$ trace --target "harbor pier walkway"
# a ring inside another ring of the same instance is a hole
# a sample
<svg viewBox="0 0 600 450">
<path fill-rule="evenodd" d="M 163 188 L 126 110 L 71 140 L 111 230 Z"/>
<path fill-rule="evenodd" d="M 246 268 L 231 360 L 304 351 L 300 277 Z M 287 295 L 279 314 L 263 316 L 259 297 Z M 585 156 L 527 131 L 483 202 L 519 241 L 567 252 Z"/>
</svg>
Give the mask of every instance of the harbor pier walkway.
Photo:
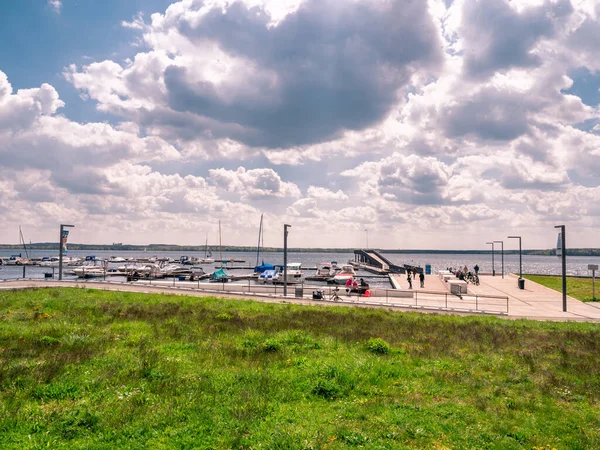
<svg viewBox="0 0 600 450">
<path fill-rule="evenodd" d="M 569 297 L 566 312 L 562 312 L 562 294 L 526 279 L 525 290 L 518 289 L 516 275 L 498 276 L 480 276 L 480 286 L 468 285 L 468 295 L 457 296 L 450 294 L 438 275 L 426 275 L 424 288 L 420 288 L 419 280 L 413 281 L 413 289 L 409 291 L 406 277 L 397 277 L 398 289 L 373 289 L 371 297 L 347 296 L 344 289 L 340 289 L 335 302 L 331 286 L 287 286 L 287 296 L 283 296 L 283 288 L 259 285 L 248 282 L 248 284 L 153 281 L 122 282 L 77 280 L 73 281 L 29 280 L 0 281 L 0 290 L 9 290 L 35 288 L 71 287 L 118 291 L 199 296 L 209 296 L 257 300 L 262 302 L 293 303 L 309 305 L 330 305 L 377 308 L 447 314 L 485 314 L 508 318 L 523 318 L 539 320 L 600 322 L 600 303 L 584 303 Z M 323 300 L 312 299 L 313 290 L 320 290 L 324 293 Z"/>
</svg>

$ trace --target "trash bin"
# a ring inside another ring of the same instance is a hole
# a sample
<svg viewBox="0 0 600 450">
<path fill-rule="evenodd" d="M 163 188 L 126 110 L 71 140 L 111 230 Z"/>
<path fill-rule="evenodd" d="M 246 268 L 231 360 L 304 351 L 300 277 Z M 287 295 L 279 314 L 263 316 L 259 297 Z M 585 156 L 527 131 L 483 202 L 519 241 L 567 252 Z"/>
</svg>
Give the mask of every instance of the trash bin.
<svg viewBox="0 0 600 450">
<path fill-rule="evenodd" d="M 178 279 L 180 281 L 185 281 L 186 277 L 184 276 L 179 276 Z"/>
<path fill-rule="evenodd" d="M 295 289 L 295 297 L 303 297 L 303 287 L 301 286 L 296 286 Z"/>
<path fill-rule="evenodd" d="M 427 275 L 431 275 L 431 266 L 430 264 L 426 264 L 425 267 L 425 274 Z"/>
<path fill-rule="evenodd" d="M 523 290 L 525 286 L 525 279 L 521 278 L 520 278 L 518 280 L 518 285 L 519 289 Z"/>
</svg>

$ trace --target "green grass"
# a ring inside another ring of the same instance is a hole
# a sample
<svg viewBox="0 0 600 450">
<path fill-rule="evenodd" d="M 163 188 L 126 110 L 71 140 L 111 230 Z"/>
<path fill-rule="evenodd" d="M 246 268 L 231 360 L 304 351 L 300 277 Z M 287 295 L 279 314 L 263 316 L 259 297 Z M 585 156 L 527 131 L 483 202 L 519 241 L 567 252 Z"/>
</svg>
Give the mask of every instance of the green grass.
<svg viewBox="0 0 600 450">
<path fill-rule="evenodd" d="M 584 302 L 588 302 L 593 301 L 592 296 L 592 278 L 567 277 L 567 295 Z M 562 276 L 542 275 L 526 275 L 522 278 L 525 278 L 562 293 Z M 595 286 L 595 301 L 600 301 L 600 280 L 597 280 Z"/>
<path fill-rule="evenodd" d="M 41 448 L 88 449 L 138 448 L 173 449 L 296 449 L 324 448 L 417 449 L 531 449 L 536 448 L 579 449 L 600 448 L 598 393 L 600 389 L 600 330 L 596 324 L 511 321 L 485 317 L 462 317 L 348 308 L 298 306 L 218 299 L 108 292 L 79 289 L 44 289 L 0 293 L 0 441 L 3 449 Z"/>
</svg>

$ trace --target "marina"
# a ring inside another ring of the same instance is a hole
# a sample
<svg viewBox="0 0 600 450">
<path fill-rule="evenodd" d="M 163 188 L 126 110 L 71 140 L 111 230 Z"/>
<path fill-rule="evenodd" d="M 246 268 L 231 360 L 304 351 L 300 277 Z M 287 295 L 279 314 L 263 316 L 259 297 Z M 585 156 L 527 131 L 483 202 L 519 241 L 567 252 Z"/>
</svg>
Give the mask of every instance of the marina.
<svg viewBox="0 0 600 450">
<path fill-rule="evenodd" d="M 184 255 L 177 252 L 165 251 L 150 255 L 146 252 L 113 251 L 97 251 L 92 255 L 84 251 L 70 251 L 63 258 L 63 279 L 72 281 L 80 279 L 119 282 L 138 282 L 167 283 L 171 286 L 180 286 L 186 283 L 201 283 L 254 286 L 266 285 L 283 287 L 283 256 L 281 252 L 261 252 L 259 258 L 256 252 L 225 252 L 215 261 L 207 257 L 208 251 L 190 252 Z M 426 273 L 426 280 L 425 289 L 451 292 L 451 283 L 435 284 L 438 272 L 451 268 L 479 266 L 482 274 L 492 273 L 490 254 L 398 254 L 360 249 L 336 253 L 314 252 L 290 252 L 288 268 L 292 277 L 288 277 L 289 290 L 298 285 L 304 289 L 322 290 L 337 287 L 343 292 L 346 279 L 342 269 L 354 270 L 353 279 L 358 281 L 362 278 L 371 290 L 382 289 L 389 296 L 391 291 L 403 292 L 411 290 L 407 282 L 407 270 Z M 47 251 L 39 250 L 29 250 L 27 259 L 12 250 L 1 256 L 0 280 L 30 279 L 35 280 L 54 280 L 58 278 L 58 258 Z M 560 259 L 553 256 L 527 256 L 523 260 L 523 272 L 530 274 L 560 274 Z M 567 274 L 578 276 L 590 276 L 587 265 L 600 262 L 600 258 L 580 257 L 568 257 Z M 518 273 L 519 267 L 518 255 L 504 255 L 504 274 Z M 501 277 L 501 267 L 496 263 L 496 275 Z M 413 279 L 412 290 L 417 290 L 418 281 Z M 263 262 L 255 267 L 249 261 Z"/>
</svg>

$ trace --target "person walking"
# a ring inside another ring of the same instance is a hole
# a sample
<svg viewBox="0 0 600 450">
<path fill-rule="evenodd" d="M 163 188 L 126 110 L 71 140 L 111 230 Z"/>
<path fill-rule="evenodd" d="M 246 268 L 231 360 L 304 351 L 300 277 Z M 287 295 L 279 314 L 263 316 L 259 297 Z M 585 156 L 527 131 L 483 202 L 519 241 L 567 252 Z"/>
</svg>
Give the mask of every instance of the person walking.
<svg viewBox="0 0 600 450">
<path fill-rule="evenodd" d="M 424 284 L 425 276 L 423 272 L 422 271 L 419 275 L 420 285 L 421 288 L 424 288 Z"/>
<path fill-rule="evenodd" d="M 407 277 L 407 280 L 409 285 L 409 289 L 412 289 L 412 280 L 411 275 L 409 270 Z"/>
<path fill-rule="evenodd" d="M 475 275 L 478 275 L 479 270 L 479 266 L 476 264 L 474 267 Z"/>
</svg>

